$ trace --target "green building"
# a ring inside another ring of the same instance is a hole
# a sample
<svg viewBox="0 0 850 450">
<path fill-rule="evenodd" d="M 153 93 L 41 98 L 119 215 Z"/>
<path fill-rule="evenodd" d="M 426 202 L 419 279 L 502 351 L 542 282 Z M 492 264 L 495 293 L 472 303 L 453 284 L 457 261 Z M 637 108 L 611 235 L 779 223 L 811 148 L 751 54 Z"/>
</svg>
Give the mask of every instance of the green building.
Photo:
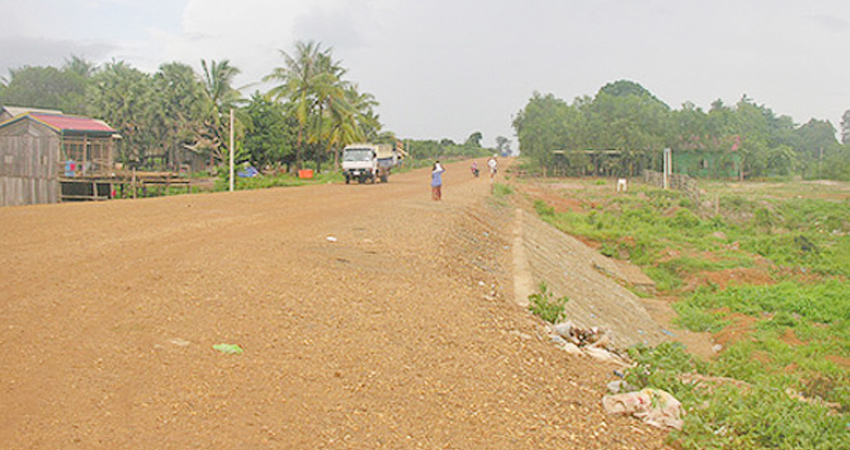
<svg viewBox="0 0 850 450">
<path fill-rule="evenodd" d="M 697 178 L 726 179 L 735 179 L 739 178 L 741 169 L 741 155 L 736 151 L 732 150 L 726 151 L 694 150 L 678 150 L 674 149 L 672 152 L 673 167 L 673 173 L 686 175 Z"/>
</svg>

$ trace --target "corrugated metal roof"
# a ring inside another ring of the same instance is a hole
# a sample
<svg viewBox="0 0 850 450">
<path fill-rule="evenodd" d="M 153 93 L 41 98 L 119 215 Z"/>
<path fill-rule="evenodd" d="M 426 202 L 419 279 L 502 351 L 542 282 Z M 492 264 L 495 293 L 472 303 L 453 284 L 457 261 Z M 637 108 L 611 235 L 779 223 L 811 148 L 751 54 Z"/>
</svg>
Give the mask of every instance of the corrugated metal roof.
<svg viewBox="0 0 850 450">
<path fill-rule="evenodd" d="M 57 110 L 34 108 L 26 107 L 4 106 L 3 109 L 4 110 L 13 117 L 24 114 L 29 113 L 36 113 L 59 114 L 63 114 L 62 111 Z"/>
<path fill-rule="evenodd" d="M 34 119 L 58 131 L 65 132 L 90 132 L 115 133 L 117 132 L 103 121 L 86 117 L 62 115 L 58 114 L 34 113 L 27 114 Z"/>
</svg>

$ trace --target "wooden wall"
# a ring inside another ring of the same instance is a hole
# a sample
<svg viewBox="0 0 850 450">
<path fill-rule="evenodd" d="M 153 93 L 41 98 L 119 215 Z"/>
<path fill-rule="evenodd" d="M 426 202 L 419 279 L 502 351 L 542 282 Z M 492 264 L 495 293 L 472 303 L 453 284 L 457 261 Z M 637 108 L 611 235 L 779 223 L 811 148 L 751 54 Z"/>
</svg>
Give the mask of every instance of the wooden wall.
<svg viewBox="0 0 850 450">
<path fill-rule="evenodd" d="M 0 132 L 0 206 L 5 206 L 48 203 L 58 203 L 60 199 L 60 186 L 58 178 L 61 163 L 59 152 L 60 139 L 58 134 L 47 132 L 25 120 L 3 128 Z"/>
</svg>

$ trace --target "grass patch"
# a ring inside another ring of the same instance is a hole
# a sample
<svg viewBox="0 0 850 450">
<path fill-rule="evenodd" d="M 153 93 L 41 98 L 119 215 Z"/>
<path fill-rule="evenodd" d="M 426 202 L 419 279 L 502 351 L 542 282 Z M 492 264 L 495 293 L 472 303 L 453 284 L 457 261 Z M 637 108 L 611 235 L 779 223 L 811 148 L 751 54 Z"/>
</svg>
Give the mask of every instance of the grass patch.
<svg viewBox="0 0 850 450">
<path fill-rule="evenodd" d="M 498 198 L 508 196 L 514 194 L 514 189 L 510 185 L 499 183 L 495 183 L 494 188 L 494 195 Z"/>
<path fill-rule="evenodd" d="M 803 200 L 797 198 L 752 200 L 736 195 L 720 196 L 721 214 L 708 217 L 679 192 L 639 186 L 627 193 L 580 198 L 593 207 L 586 211 L 557 213 L 542 200 L 535 200 L 534 208 L 541 218 L 567 233 L 587 238 L 600 243 L 602 253 L 613 258 L 626 259 L 640 266 L 656 283 L 663 293 L 683 288 L 685 279 L 698 272 L 713 272 L 740 267 L 753 267 L 755 257 L 764 258 L 769 265 L 806 274 L 850 276 L 850 203 L 819 199 Z M 705 258 L 708 252 L 714 257 Z"/>
<path fill-rule="evenodd" d="M 687 411 L 683 430 L 671 432 L 671 440 L 675 440 L 679 449 L 829 449 L 846 448 L 849 442 L 846 424 L 847 416 L 813 402 L 802 401 L 789 395 L 778 378 L 759 373 L 760 362 L 751 360 L 737 367 L 743 367 L 754 374 L 745 384 L 724 382 L 722 377 L 730 377 L 728 361 L 709 363 L 698 361 L 686 353 L 683 346 L 677 343 L 665 343 L 653 348 L 641 346 L 630 349 L 630 354 L 638 365 L 627 372 L 626 379 L 630 384 L 641 388 L 650 386 L 668 391 L 681 401 Z M 826 379 L 817 383 L 821 393 L 833 388 L 842 380 Z M 714 377 L 717 382 L 693 382 L 692 373 L 703 373 Z M 810 399 L 815 397 L 810 388 L 809 393 Z"/>
<path fill-rule="evenodd" d="M 556 213 L 543 201 L 534 201 L 535 212 L 544 220 L 566 232 L 600 243 L 602 254 L 634 262 L 655 281 L 660 292 L 685 298 L 674 305 L 680 326 L 691 330 L 718 333 L 733 324 L 742 330 L 733 341 L 723 336 L 723 351 L 712 361 L 694 360 L 680 344 L 664 343 L 655 348 L 640 346 L 629 350 L 637 365 L 626 373 L 628 382 L 638 387 L 654 387 L 666 390 L 681 400 L 687 410 L 684 430 L 670 434 L 679 449 L 819 449 L 850 448 L 850 282 L 850 199 L 841 191 L 828 191 L 824 186 L 760 184 L 712 185 L 719 209 L 696 204 L 674 191 L 664 191 L 640 185 L 615 195 L 586 183 L 572 193 L 587 206 L 583 212 Z M 710 273 L 747 268 L 783 281 L 770 285 L 705 285 L 705 280 L 720 279 L 725 275 Z M 694 372 L 709 382 L 692 383 Z"/>
</svg>

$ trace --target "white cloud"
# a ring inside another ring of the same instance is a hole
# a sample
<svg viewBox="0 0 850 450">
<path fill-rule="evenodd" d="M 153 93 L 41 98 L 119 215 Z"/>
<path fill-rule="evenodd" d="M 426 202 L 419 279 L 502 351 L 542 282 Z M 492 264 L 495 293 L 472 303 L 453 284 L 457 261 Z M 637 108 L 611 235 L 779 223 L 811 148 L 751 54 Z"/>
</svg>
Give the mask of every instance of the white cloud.
<svg viewBox="0 0 850 450">
<path fill-rule="evenodd" d="M 837 120 L 850 103 L 847 99 L 850 64 L 843 56 L 850 33 L 850 3 L 840 0 L 803 3 L 789 0 L 718 0 L 711 2 L 596 0 L 489 0 L 280 0 L 30 0 L 25 2 L 0 0 L 9 19 L 0 30 L 0 71 L 23 64 L 43 64 L 70 49 L 87 49 L 89 58 L 104 60 L 114 57 L 151 72 L 164 62 L 184 61 L 198 68 L 200 59 L 228 59 L 243 72 L 237 83 L 256 82 L 282 62 L 277 49 L 292 50 L 296 40 L 315 40 L 334 49 L 334 55 L 349 69 L 348 77 L 380 100 L 379 113 L 389 128 L 403 136 L 463 140 L 476 130 L 485 134 L 485 143 L 493 143 L 497 134 L 512 138 L 510 120 L 536 89 L 570 101 L 577 96 L 594 94 L 605 83 L 619 79 L 636 80 L 674 108 L 689 100 L 704 108 L 717 97 L 732 104 L 744 93 L 801 123 L 813 117 Z"/>
</svg>

